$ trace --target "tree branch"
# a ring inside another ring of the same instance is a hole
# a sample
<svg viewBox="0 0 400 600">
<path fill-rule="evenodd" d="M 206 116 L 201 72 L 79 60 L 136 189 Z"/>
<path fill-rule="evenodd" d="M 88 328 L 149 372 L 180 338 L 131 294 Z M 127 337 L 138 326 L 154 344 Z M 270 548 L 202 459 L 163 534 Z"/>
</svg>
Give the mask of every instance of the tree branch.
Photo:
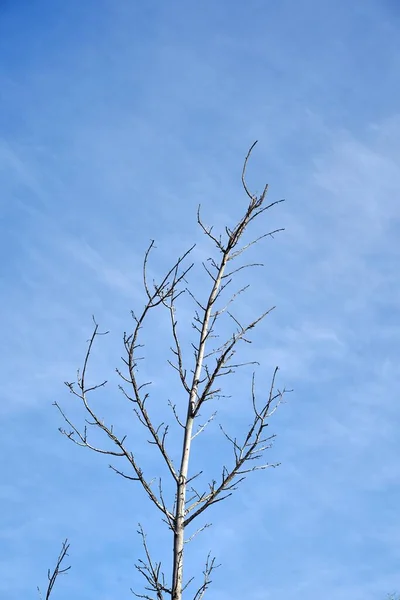
<svg viewBox="0 0 400 600">
<path fill-rule="evenodd" d="M 62 567 L 63 562 L 65 558 L 68 554 L 69 544 L 67 538 L 63 543 L 60 553 L 57 560 L 56 565 L 53 571 L 48 570 L 48 581 L 49 581 L 46 592 L 45 600 L 49 600 L 56 582 L 57 578 L 61 575 L 66 574 L 70 570 L 71 566 L 66 567 Z M 41 593 L 39 586 L 38 591 L 40 599 L 43 600 L 43 597 Z"/>
</svg>

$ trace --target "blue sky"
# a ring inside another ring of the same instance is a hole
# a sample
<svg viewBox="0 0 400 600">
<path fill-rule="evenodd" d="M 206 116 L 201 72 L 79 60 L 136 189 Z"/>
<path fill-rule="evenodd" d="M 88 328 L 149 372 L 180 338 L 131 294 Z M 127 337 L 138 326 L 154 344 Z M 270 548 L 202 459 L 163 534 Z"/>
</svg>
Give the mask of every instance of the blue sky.
<svg viewBox="0 0 400 600">
<path fill-rule="evenodd" d="M 216 572 L 209 599 L 279 600 L 297 596 L 311 600 L 373 600 L 400 588 L 400 481 L 399 400 L 400 284 L 398 279 L 400 216 L 400 8 L 394 0 L 203 1 L 3 0 L 0 4 L 0 148 L 2 365 L 0 524 L 0 595 L 9 600 L 34 597 L 66 536 L 70 539 L 72 572 L 59 582 L 53 598 L 116 599 L 132 597 L 128 588 L 142 585 L 132 565 L 142 552 L 136 531 L 139 520 L 146 528 L 151 546 L 169 569 L 168 538 L 140 489 L 110 472 L 107 461 L 69 443 L 56 430 L 63 423 L 51 403 L 57 399 L 78 422 L 83 416 L 63 386 L 81 363 L 93 315 L 111 334 L 96 347 L 91 371 L 93 379 L 110 378 L 110 387 L 95 400 L 108 419 L 128 432 L 147 472 L 157 474 L 157 458 L 134 432 L 131 412 L 117 392 L 113 371 L 122 353 L 121 335 L 130 325 L 129 311 L 143 303 L 140 271 L 143 252 L 152 237 L 158 246 L 151 267 L 156 276 L 194 241 L 198 243 L 194 256 L 197 262 L 211 251 L 196 225 L 196 207 L 202 204 L 206 220 L 220 226 L 234 222 L 247 202 L 239 184 L 242 160 L 253 139 L 260 139 L 248 171 L 249 185 L 260 192 L 268 180 L 271 200 L 288 200 L 254 226 L 254 234 L 282 226 L 287 230 L 273 240 L 263 241 L 249 256 L 265 262 L 264 270 L 250 273 L 251 290 L 237 302 L 237 315 L 252 316 L 274 304 L 277 308 L 253 336 L 253 345 L 245 352 L 262 362 L 257 375 L 261 392 L 275 363 L 281 367 L 279 383 L 295 389 L 270 424 L 278 439 L 268 459 L 281 461 L 281 468 L 255 474 L 229 501 L 215 507 L 209 516 L 214 525 L 189 547 L 187 574 L 198 573 L 210 548 L 223 566 Z M 167 368 L 168 330 L 162 316 L 149 324 L 143 377 L 154 380 L 152 401 L 158 412 L 171 396 L 181 398 L 174 376 Z M 219 419 L 234 431 L 246 424 L 251 372 L 244 369 L 230 385 L 234 397 L 219 407 Z M 216 426 L 199 445 L 195 460 L 218 472 L 226 450 Z M 189 305 L 183 304 L 181 321 L 190 323 Z M 191 280 L 197 290 L 201 284 L 196 271 Z"/>
</svg>

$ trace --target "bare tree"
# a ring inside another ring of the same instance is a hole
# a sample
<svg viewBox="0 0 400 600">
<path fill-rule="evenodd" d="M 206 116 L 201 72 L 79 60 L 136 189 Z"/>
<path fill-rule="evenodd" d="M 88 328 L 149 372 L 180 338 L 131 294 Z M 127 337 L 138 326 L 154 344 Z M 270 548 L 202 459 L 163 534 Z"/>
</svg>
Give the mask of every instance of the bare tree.
<svg viewBox="0 0 400 600">
<path fill-rule="evenodd" d="M 234 363 L 234 358 L 239 342 L 249 342 L 247 337 L 250 331 L 271 312 L 272 307 L 247 323 L 242 323 L 231 311 L 232 302 L 249 286 L 242 287 L 225 300 L 223 292 L 234 280 L 239 271 L 254 264 L 238 264 L 238 260 L 247 249 L 267 236 L 271 237 L 281 229 L 265 233 L 246 243 L 242 242 L 243 234 L 256 218 L 283 200 L 266 203 L 268 185 L 258 197 L 248 190 L 245 177 L 247 164 L 256 141 L 248 152 L 243 165 L 242 182 L 248 200 L 245 212 L 233 228 L 226 227 L 222 235 L 215 234 L 212 227 L 206 226 L 198 210 L 196 221 L 216 250 L 216 258 L 212 257 L 202 264 L 211 282 L 204 301 L 188 289 L 186 277 L 194 265 L 187 262 L 195 246 L 188 249 L 168 271 L 159 283 L 149 281 L 148 268 L 150 254 L 154 247 L 153 240 L 145 254 L 143 268 L 143 284 L 147 300 L 140 314 L 132 313 L 134 324 L 132 332 L 123 336 L 125 355 L 123 359 L 124 367 L 116 370 L 122 382 L 119 387 L 128 402 L 132 403 L 137 419 L 148 431 L 150 443 L 156 447 L 173 486 L 173 494 L 169 502 L 165 497 L 163 482 L 160 476 L 157 487 L 147 478 L 126 436 L 118 433 L 99 416 L 89 399 L 90 394 L 106 385 L 106 380 L 91 386 L 87 382 L 87 374 L 94 342 L 103 334 L 95 320 L 82 368 L 78 373 L 76 382 L 65 382 L 71 393 L 79 399 L 86 413 L 86 424 L 82 427 L 75 425 L 56 401 L 56 405 L 67 425 L 61 432 L 74 443 L 123 462 L 128 471 L 109 465 L 118 474 L 127 479 L 140 483 L 149 499 L 161 513 L 173 536 L 171 575 L 167 578 L 159 562 L 154 561 L 149 550 L 143 528 L 138 526 L 144 549 L 144 558 L 135 566 L 145 579 L 145 592 L 136 596 L 149 600 L 169 598 L 180 600 L 192 579 L 184 583 L 185 530 L 211 506 L 227 498 L 248 473 L 275 465 L 265 462 L 254 464 L 271 446 L 274 436 L 267 434 L 268 421 L 282 400 L 286 390 L 276 388 L 277 366 L 274 371 L 268 390 L 261 402 L 256 400 L 255 377 L 253 372 L 250 393 L 252 404 L 251 424 L 240 439 L 230 435 L 221 427 L 222 433 L 232 446 L 233 454 L 231 465 L 222 465 L 219 481 L 213 479 L 204 490 L 195 488 L 193 482 L 201 473 L 189 473 L 190 455 L 194 438 L 201 433 L 214 417 L 215 413 L 195 431 L 195 424 L 205 403 L 221 395 L 220 378 L 233 373 L 241 365 L 257 363 Z M 186 415 L 182 417 L 174 404 L 170 403 L 171 415 L 176 427 L 182 431 L 179 464 L 175 465 L 166 443 L 170 425 L 155 423 L 148 410 L 148 382 L 140 381 L 138 373 L 139 350 L 142 346 L 141 333 L 150 313 L 156 309 L 165 309 L 169 315 L 173 359 L 168 361 L 177 374 L 187 400 Z M 196 304 L 193 323 L 197 339 L 192 345 L 195 357 L 188 368 L 189 358 L 183 353 L 177 318 L 176 299 L 186 292 Z M 217 566 L 215 559 L 209 555 L 204 568 L 202 582 L 192 596 L 196 600 L 201 600 L 211 581 L 211 574 Z M 222 315 L 229 316 L 233 331 L 223 343 L 215 343 L 217 326 Z M 106 447 L 95 445 L 91 433 L 95 430 L 100 431 L 112 446 Z M 191 537 L 209 525 L 199 527 Z"/>
</svg>

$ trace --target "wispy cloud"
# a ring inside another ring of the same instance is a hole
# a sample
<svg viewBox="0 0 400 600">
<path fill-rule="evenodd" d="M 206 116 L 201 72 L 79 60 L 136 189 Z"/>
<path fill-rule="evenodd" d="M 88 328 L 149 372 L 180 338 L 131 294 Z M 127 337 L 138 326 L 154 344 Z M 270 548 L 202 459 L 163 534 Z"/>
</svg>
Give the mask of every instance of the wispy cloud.
<svg viewBox="0 0 400 600">
<path fill-rule="evenodd" d="M 249 3 L 154 3 L 139 8 L 121 1 L 52 2 L 37 7 L 8 4 L 1 12 L 0 139 L 2 325 L 2 454 L 5 458 L 0 498 L 2 509 L 0 591 L 11 600 L 34 593 L 64 536 L 70 537 L 73 569 L 57 590 L 60 600 L 78 593 L 89 600 L 128 595 L 130 586 L 141 586 L 132 566 L 141 549 L 135 530 L 141 520 L 168 570 L 170 558 L 155 514 L 155 522 L 138 489 L 115 476 L 99 458 L 69 444 L 56 433 L 61 421 L 50 403 L 59 399 L 77 420 L 83 416 L 63 386 L 80 366 L 93 315 L 110 334 L 97 348 L 89 376 L 110 379 L 108 390 L 93 400 L 116 427 L 126 428 L 149 473 L 157 471 L 156 462 L 134 425 L 131 412 L 116 389 L 114 371 L 122 352 L 121 333 L 130 327 L 130 310 L 140 308 L 143 298 L 141 264 L 150 239 L 157 241 L 150 268 L 155 278 L 195 241 L 191 285 L 202 296 L 206 280 L 199 264 L 211 251 L 195 223 L 197 206 L 201 202 L 205 221 L 221 227 L 237 218 L 245 200 L 240 191 L 240 164 L 250 142 L 261 139 L 248 170 L 249 186 L 259 191 L 269 180 L 271 201 L 287 198 L 254 227 L 255 236 L 284 225 L 285 232 L 251 249 L 248 260 L 265 263 L 265 268 L 240 273 L 238 287 L 249 280 L 252 288 L 238 299 L 237 316 L 246 321 L 273 305 L 277 305 L 240 356 L 260 360 L 256 381 L 260 397 L 276 364 L 281 367 L 279 384 L 295 389 L 269 426 L 279 435 L 268 459 L 283 466 L 257 476 L 209 516 L 214 525 L 197 539 L 189 551 L 188 574 L 195 571 L 211 548 L 224 565 L 215 575 L 211 597 L 274 600 L 300 594 L 310 600 L 372 600 L 400 587 L 398 572 L 399 439 L 399 299 L 400 150 L 398 14 L 395 5 L 368 0 L 349 3 L 282 2 L 269 6 L 254 0 Z M 166 361 L 169 350 L 167 322 L 160 313 L 147 330 L 143 378 L 153 380 L 151 410 L 166 415 L 161 404 L 172 397 L 184 401 Z M 218 418 L 234 433 L 247 423 L 251 369 L 245 369 L 226 387 L 232 398 L 220 402 Z M 195 459 L 217 474 L 220 460 L 229 460 L 229 449 L 211 425 Z M 190 348 L 192 302 L 182 299 L 180 322 L 183 345 Z M 220 333 L 230 333 L 228 320 Z"/>
</svg>

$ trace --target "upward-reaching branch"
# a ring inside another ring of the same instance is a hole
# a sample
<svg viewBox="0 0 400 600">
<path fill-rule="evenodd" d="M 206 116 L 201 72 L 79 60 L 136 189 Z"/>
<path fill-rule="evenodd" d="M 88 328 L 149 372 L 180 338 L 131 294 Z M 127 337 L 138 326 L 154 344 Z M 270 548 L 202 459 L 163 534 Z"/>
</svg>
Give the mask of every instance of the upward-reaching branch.
<svg viewBox="0 0 400 600">
<path fill-rule="evenodd" d="M 212 388 L 217 377 L 223 374 L 234 354 L 234 349 L 238 341 L 243 339 L 248 330 L 253 328 L 269 311 L 245 327 L 239 326 L 239 330 L 222 346 L 212 373 L 205 364 L 206 347 L 219 313 L 214 307 L 224 288 L 230 282 L 224 283 L 225 271 L 228 263 L 242 254 L 254 241 L 237 250 L 237 245 L 250 222 L 280 201 L 264 206 L 268 185 L 259 198 L 249 192 L 245 179 L 246 168 L 254 143 L 246 156 L 242 173 L 243 186 L 250 200 L 246 211 L 233 229 L 225 228 L 225 240 L 222 235 L 217 236 L 212 233 L 213 228 L 205 226 L 200 215 L 200 206 L 197 215 L 198 223 L 205 234 L 216 246 L 220 254 L 219 263 L 212 258 L 213 274 L 206 269 L 212 280 L 211 290 L 205 305 L 198 303 L 203 312 L 202 318 L 197 317 L 199 337 L 195 352 L 195 363 L 192 382 L 190 387 L 177 493 L 175 517 L 172 600 L 182 600 L 183 573 L 184 528 L 211 504 L 221 499 L 220 493 L 231 489 L 236 476 L 242 473 L 241 469 L 245 462 L 256 457 L 256 452 L 260 452 L 261 439 L 272 397 L 270 397 L 261 412 L 261 416 L 257 415 L 236 459 L 236 464 L 230 472 L 224 469 L 220 487 L 211 486 L 209 495 L 200 495 L 198 502 L 188 510 L 186 504 L 186 498 L 189 462 L 193 435 L 193 423 L 203 403 L 217 393 Z M 203 390 L 199 393 L 203 370 L 206 374 Z M 200 505 L 190 517 L 186 518 L 186 514 Z M 276 233 L 280 229 L 256 238 L 258 239 Z"/>
<path fill-rule="evenodd" d="M 65 574 L 70 570 L 70 566 L 66 567 L 62 567 L 63 562 L 65 558 L 68 554 L 69 544 L 67 538 L 63 543 L 60 553 L 57 560 L 56 565 L 53 571 L 48 570 L 48 581 L 49 581 L 44 599 L 49 600 L 53 590 L 55 584 L 57 579 L 60 575 Z M 43 596 L 42 595 L 39 587 L 37 587 L 40 599 L 43 600 Z"/>
</svg>

